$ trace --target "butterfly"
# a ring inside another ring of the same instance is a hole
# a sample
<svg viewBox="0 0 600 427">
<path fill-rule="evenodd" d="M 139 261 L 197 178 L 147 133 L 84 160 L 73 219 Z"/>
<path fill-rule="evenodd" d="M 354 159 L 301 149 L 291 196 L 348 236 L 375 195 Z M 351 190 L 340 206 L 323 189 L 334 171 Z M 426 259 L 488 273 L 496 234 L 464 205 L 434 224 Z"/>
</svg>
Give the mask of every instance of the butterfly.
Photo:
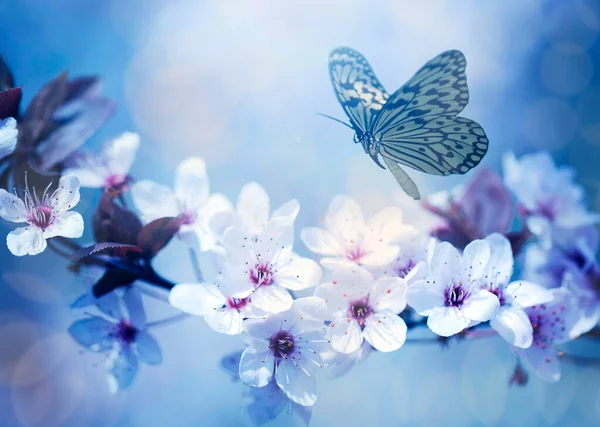
<svg viewBox="0 0 600 427">
<path fill-rule="evenodd" d="M 420 199 L 420 193 L 415 183 L 401 166 L 406 166 L 428 174 L 437 175 L 463 174 L 478 165 L 488 150 L 488 138 L 480 125 L 472 120 L 457 116 L 468 103 L 469 95 L 465 74 L 466 60 L 462 52 L 455 50 L 443 52 L 428 62 L 405 84 L 392 95 L 387 93 L 364 56 L 351 48 L 342 47 L 332 51 L 329 57 L 329 74 L 338 100 L 350 120 L 349 124 L 329 116 L 325 116 L 346 125 L 355 131 L 354 142 L 361 144 L 365 152 L 384 170 L 380 157 L 406 193 L 415 199 Z"/>
</svg>

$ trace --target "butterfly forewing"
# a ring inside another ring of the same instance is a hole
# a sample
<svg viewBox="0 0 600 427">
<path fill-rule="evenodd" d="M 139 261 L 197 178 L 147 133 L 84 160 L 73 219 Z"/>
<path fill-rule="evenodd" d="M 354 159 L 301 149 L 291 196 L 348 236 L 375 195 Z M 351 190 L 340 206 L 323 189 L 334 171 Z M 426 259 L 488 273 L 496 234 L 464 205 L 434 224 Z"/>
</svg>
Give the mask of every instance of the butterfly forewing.
<svg viewBox="0 0 600 427">
<path fill-rule="evenodd" d="M 365 133 L 371 129 L 376 115 L 381 111 L 389 96 L 375 75 L 367 60 L 358 52 L 349 48 L 337 48 L 329 55 L 329 70 L 331 79 L 337 98 L 350 120 L 355 129 Z"/>
<path fill-rule="evenodd" d="M 460 51 L 452 50 L 441 54 L 426 64 L 400 89 L 392 95 L 374 120 L 371 132 L 380 143 L 380 154 L 399 163 L 429 174 L 440 175 L 463 174 L 478 164 L 487 151 L 488 140 L 481 126 L 472 120 L 456 117 L 468 103 L 469 97 L 465 74 L 466 62 L 464 55 Z"/>
</svg>

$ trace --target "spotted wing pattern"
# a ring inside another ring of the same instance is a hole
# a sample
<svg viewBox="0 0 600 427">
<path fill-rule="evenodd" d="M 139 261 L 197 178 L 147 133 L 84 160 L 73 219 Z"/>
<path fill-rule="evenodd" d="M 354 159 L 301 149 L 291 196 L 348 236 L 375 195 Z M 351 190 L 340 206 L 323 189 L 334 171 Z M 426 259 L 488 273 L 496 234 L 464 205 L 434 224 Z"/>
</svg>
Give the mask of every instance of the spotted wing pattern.
<svg viewBox="0 0 600 427">
<path fill-rule="evenodd" d="M 330 76 L 337 98 L 350 120 L 354 129 L 366 133 L 371 127 L 377 114 L 381 111 L 389 96 L 375 75 L 365 57 L 355 50 L 348 48 L 337 48 L 329 55 L 329 68 Z"/>
</svg>

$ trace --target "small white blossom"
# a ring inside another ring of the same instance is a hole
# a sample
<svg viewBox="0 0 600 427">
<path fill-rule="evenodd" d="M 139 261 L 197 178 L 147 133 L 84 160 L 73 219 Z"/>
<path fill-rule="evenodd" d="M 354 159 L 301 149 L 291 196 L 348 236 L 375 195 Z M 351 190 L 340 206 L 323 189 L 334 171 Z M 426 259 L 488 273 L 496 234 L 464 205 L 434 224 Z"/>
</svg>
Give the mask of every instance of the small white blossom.
<svg viewBox="0 0 600 427">
<path fill-rule="evenodd" d="M 251 344 L 242 354 L 239 367 L 239 375 L 243 383 L 255 387 L 263 387 L 268 385 L 274 376 L 277 385 L 289 399 L 302 406 L 313 406 L 317 399 L 317 385 L 315 373 L 322 366 L 321 353 L 328 346 L 324 324 L 327 309 L 324 301 L 316 297 L 308 297 L 295 300 L 289 310 L 271 316 L 265 319 L 248 321 L 243 325 L 251 340 Z"/>
<path fill-rule="evenodd" d="M 375 280 L 372 274 L 361 268 L 349 268 L 333 271 L 333 281 L 320 286 L 315 290 L 315 295 L 322 298 L 326 301 L 330 322 L 327 332 L 333 348 L 337 351 L 343 353 L 353 353 L 360 349 L 364 339 L 377 350 L 387 352 L 396 350 L 402 346 L 406 338 L 407 327 L 399 314 L 406 306 L 406 283 L 403 279 L 396 277 L 385 277 Z"/>
<path fill-rule="evenodd" d="M 417 281 L 410 286 L 407 293 L 408 304 L 421 315 L 428 316 L 427 324 L 432 331 L 441 336 L 450 336 L 456 334 L 469 327 L 481 322 L 490 320 L 496 313 L 500 305 L 499 298 L 487 289 L 482 288 L 481 284 L 490 255 L 490 249 L 488 243 L 482 240 L 475 240 L 466 247 L 462 256 L 451 244 L 444 242 L 437 246 L 430 262 L 427 278 Z"/>
<path fill-rule="evenodd" d="M 522 281 L 509 282 L 513 272 L 514 261 L 510 242 L 501 234 L 495 233 L 485 238 L 490 248 L 490 257 L 482 278 L 484 287 L 497 296 L 501 306 L 490 322 L 491 327 L 495 330 L 508 342 L 515 347 L 526 348 L 530 347 L 533 339 L 533 328 L 525 311 L 529 307 L 546 303 L 554 297 L 548 290 L 532 282 Z"/>
<path fill-rule="evenodd" d="M 17 122 L 13 117 L 9 117 L 5 119 L 0 119 L 0 159 L 1 159 L 12 153 L 16 147 L 18 134 Z"/>
<path fill-rule="evenodd" d="M 227 198 L 220 194 L 209 195 L 209 184 L 204 160 L 196 157 L 191 157 L 180 163 L 176 170 L 174 191 L 168 187 L 149 180 L 143 180 L 135 183 L 132 187 L 132 195 L 135 206 L 140 211 L 145 222 L 151 222 L 157 218 L 183 216 L 186 220 L 180 229 L 178 235 L 191 247 L 197 246 L 199 239 L 202 251 L 213 249 L 216 239 L 209 227 L 209 221 L 217 212 L 233 210 L 231 204 Z"/>
<path fill-rule="evenodd" d="M 263 313 L 258 313 L 250 303 L 250 297 L 242 298 L 229 297 L 224 295 L 216 284 L 212 283 L 203 283 L 185 284 L 177 284 L 171 291 L 169 295 L 169 302 L 175 307 L 190 314 L 202 316 L 210 327 L 217 332 L 232 335 L 236 335 L 242 333 L 243 329 L 243 320 L 247 318 L 254 317 Z"/>
<path fill-rule="evenodd" d="M 25 188 L 24 200 L 0 188 L 0 216 L 8 221 L 18 223 L 28 223 L 27 227 L 21 227 L 9 233 L 7 237 L 7 245 L 12 254 L 18 256 L 39 254 L 44 251 L 47 245 L 46 240 L 54 237 L 61 236 L 71 238 L 77 238 L 82 236 L 84 228 L 83 218 L 79 213 L 68 211 L 78 203 L 80 198 L 79 187 L 79 181 L 76 176 L 61 176 L 57 190 L 49 194 L 50 184 L 39 198 L 35 193 L 35 189 Z"/>
<path fill-rule="evenodd" d="M 299 291 L 318 285 L 321 277 L 321 269 L 317 263 L 309 259 L 300 257 L 292 252 L 293 242 L 293 228 L 289 225 L 282 225 L 272 222 L 257 236 L 252 235 L 244 227 L 232 226 L 226 231 L 223 240 L 226 256 L 222 273 L 222 288 L 225 294 L 237 298 L 245 298 L 251 295 L 252 304 L 259 309 L 268 312 L 279 312 L 289 309 L 292 303 L 292 297 L 288 290 Z"/>
<path fill-rule="evenodd" d="M 549 382 L 557 382 L 561 375 L 561 370 L 559 358 L 561 354 L 554 345 L 567 342 L 572 339 L 571 332 L 578 319 L 578 313 L 576 301 L 572 293 L 566 288 L 551 289 L 553 298 L 550 302 L 530 307 L 525 310 L 533 327 L 533 343 L 529 348 L 525 349 L 514 347 L 512 349 L 514 353 L 522 357 L 536 374 L 542 379 Z"/>
<path fill-rule="evenodd" d="M 399 247 L 392 242 L 398 239 L 407 226 L 402 223 L 402 211 L 396 207 L 387 208 L 366 222 L 362 210 L 357 202 L 349 197 L 340 195 L 334 198 L 330 205 L 324 221 L 325 229 L 313 227 L 307 227 L 302 230 L 301 237 L 306 246 L 312 251 L 325 257 L 321 259 L 321 264 L 326 267 L 332 269 L 361 266 L 369 268 L 383 266 L 393 261 L 399 253 Z"/>
<path fill-rule="evenodd" d="M 564 166 L 556 167 L 549 153 L 545 152 L 540 152 L 533 154 L 522 156 L 520 160 L 516 159 L 513 153 L 508 153 L 504 159 L 504 180 L 507 186 L 515 195 L 519 201 L 520 207 L 527 220 L 527 224 L 530 230 L 537 235 L 547 239 L 553 228 L 562 228 L 571 229 L 593 224 L 600 222 L 600 215 L 588 212 L 584 204 L 584 190 L 574 182 L 575 172 L 572 168 Z"/>
<path fill-rule="evenodd" d="M 235 210 L 222 211 L 213 216 L 210 222 L 210 226 L 214 234 L 219 237 L 222 237 L 227 229 L 232 226 L 245 229 L 249 235 L 255 236 L 261 233 L 269 223 L 273 223 L 283 226 L 292 226 L 299 212 L 299 205 L 297 200 L 293 199 L 271 212 L 270 200 L 269 196 L 263 187 L 259 184 L 255 182 L 249 182 L 243 186 L 240 192 Z"/>
<path fill-rule="evenodd" d="M 126 186 L 129 181 L 129 171 L 134 161 L 140 142 L 140 136 L 136 133 L 126 132 L 118 137 L 106 142 L 101 152 L 97 154 L 93 154 L 86 152 L 77 153 L 66 161 L 66 167 L 65 174 L 73 174 L 79 179 L 82 187 L 99 188 L 109 188 L 113 187 L 118 188 Z"/>
</svg>

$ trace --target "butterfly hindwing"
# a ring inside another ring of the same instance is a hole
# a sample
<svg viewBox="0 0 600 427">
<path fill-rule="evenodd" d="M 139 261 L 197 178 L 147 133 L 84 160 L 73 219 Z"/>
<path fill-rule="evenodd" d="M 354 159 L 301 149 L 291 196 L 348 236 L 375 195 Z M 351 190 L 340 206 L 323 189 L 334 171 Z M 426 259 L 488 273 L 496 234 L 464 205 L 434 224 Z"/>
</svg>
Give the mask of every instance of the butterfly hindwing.
<svg viewBox="0 0 600 427">
<path fill-rule="evenodd" d="M 484 131 L 479 124 L 467 118 L 450 116 L 440 116 L 442 117 L 416 118 L 397 126 L 403 129 L 386 138 L 381 144 L 380 151 L 381 155 L 405 165 L 426 173 L 436 175 L 463 174 L 477 165 L 486 153 L 488 148 L 488 140 Z"/>
<path fill-rule="evenodd" d="M 355 50 L 348 48 L 338 48 L 331 52 L 329 59 L 329 70 L 331 79 L 337 98 L 350 120 L 354 129 L 366 132 L 370 129 L 376 116 L 380 111 L 388 99 L 389 95 L 378 80 L 365 57 Z"/>
</svg>

